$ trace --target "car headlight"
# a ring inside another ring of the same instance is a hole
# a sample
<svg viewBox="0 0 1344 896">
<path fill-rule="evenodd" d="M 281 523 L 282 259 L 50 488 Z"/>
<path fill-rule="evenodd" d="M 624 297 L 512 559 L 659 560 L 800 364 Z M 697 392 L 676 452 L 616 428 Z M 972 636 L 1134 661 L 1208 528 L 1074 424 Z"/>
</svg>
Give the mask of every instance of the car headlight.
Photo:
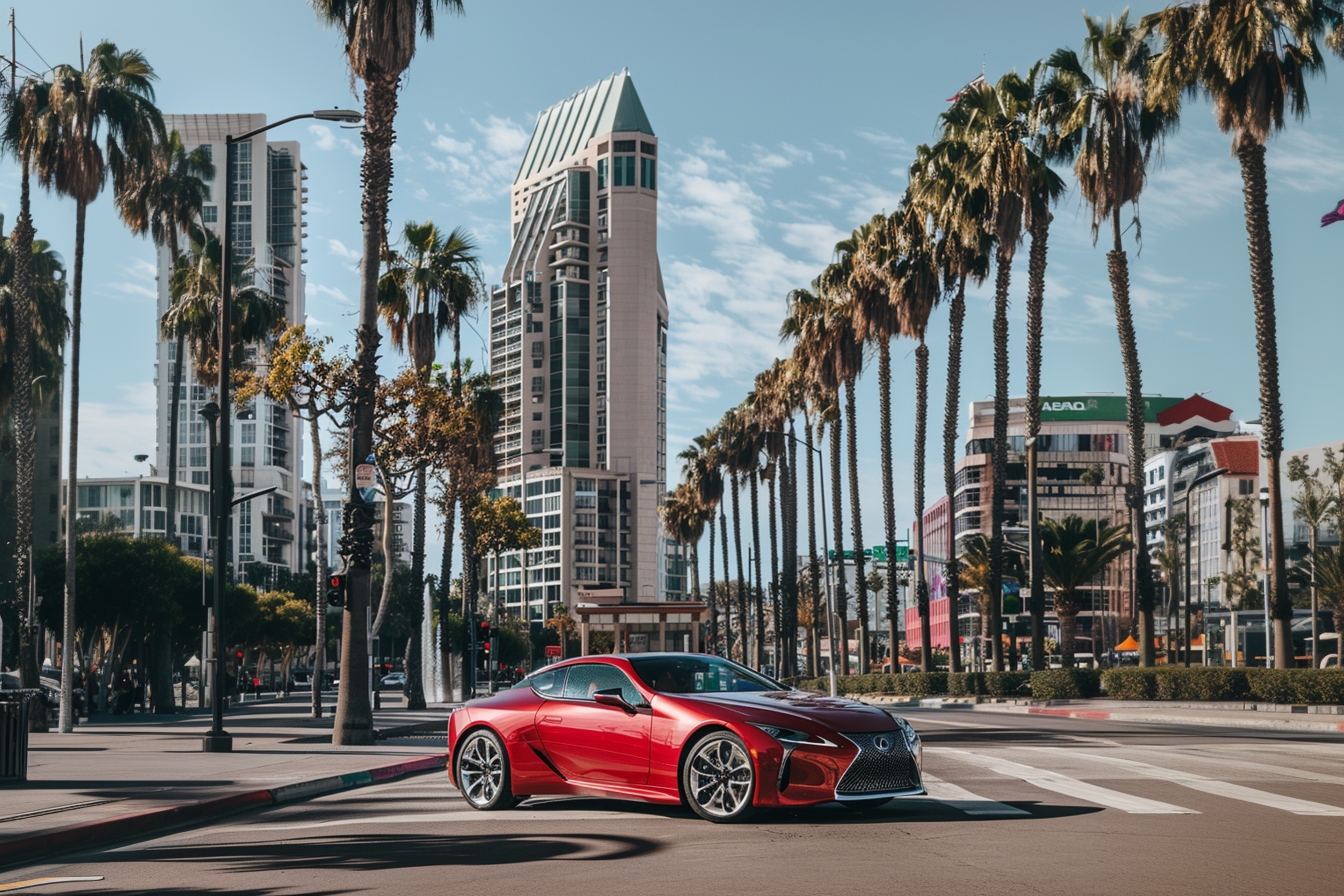
<svg viewBox="0 0 1344 896">
<path fill-rule="evenodd" d="M 781 727 L 761 724 L 753 725 L 784 745 L 792 747 L 804 744 L 819 746 L 835 746 L 831 742 L 821 737 L 804 732 Z"/>
<path fill-rule="evenodd" d="M 922 745 L 918 734 L 905 719 L 898 717 L 893 717 L 904 738 L 907 748 L 918 766 L 922 766 Z"/>
</svg>

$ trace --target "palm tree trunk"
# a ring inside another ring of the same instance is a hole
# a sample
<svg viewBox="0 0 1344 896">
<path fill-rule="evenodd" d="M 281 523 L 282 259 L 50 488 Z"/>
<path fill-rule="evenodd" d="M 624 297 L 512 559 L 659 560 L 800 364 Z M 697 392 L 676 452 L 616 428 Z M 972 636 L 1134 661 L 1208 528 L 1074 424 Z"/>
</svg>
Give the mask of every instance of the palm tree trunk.
<svg viewBox="0 0 1344 896">
<path fill-rule="evenodd" d="M 857 614 L 860 627 L 858 653 L 858 674 L 867 674 L 869 670 L 869 643 L 871 632 L 863 540 L 857 452 L 857 412 L 854 380 L 850 380 L 846 385 L 847 446 L 851 511 L 851 527 L 854 544 L 855 569 L 857 598 Z"/>
<path fill-rule="evenodd" d="M 882 473 L 884 530 L 887 558 L 887 587 L 886 592 L 888 625 L 889 653 L 892 673 L 897 672 L 900 622 L 899 615 L 899 588 L 895 585 L 896 543 L 892 442 L 890 340 L 884 339 L 879 341 L 879 367 L 878 371 L 880 418 L 880 458 Z"/>
<path fill-rule="evenodd" d="M 962 274 L 959 279 L 957 291 L 950 305 L 948 368 L 946 388 L 943 441 L 944 476 L 946 493 L 953 504 L 949 509 L 955 522 L 956 498 L 956 472 L 962 339 L 965 313 L 965 293 L 966 275 Z M 959 611 L 959 563 L 955 538 L 955 523 L 949 542 L 948 555 L 945 573 L 945 583 L 949 621 L 949 672 L 961 673 L 962 665 Z"/>
<path fill-rule="evenodd" d="M 1126 401 L 1129 443 L 1128 449 L 1130 474 L 1126 483 L 1126 501 L 1131 515 L 1131 536 L 1135 545 L 1133 572 L 1135 580 L 1139 621 L 1139 662 L 1141 666 L 1152 666 L 1154 662 L 1154 615 L 1155 595 L 1144 524 L 1142 476 L 1145 457 L 1145 428 L 1141 370 L 1130 305 L 1127 257 L 1122 247 L 1118 208 L 1112 213 L 1112 224 L 1114 247 L 1107 257 L 1114 302 L 1126 384 Z"/>
<path fill-rule="evenodd" d="M 1009 369 L 1008 352 L 1008 325 L 1007 312 L 1012 260 L 1010 251 L 1000 243 L 996 258 L 997 270 L 993 335 L 995 362 L 994 437 L 991 470 L 991 531 L 987 585 L 989 600 L 988 626 L 990 630 L 989 656 L 992 660 L 992 671 L 1003 671 L 1002 616 L 1003 533 L 1007 450 L 1008 384 Z"/>
<path fill-rule="evenodd" d="M 698 542 L 689 545 L 690 564 L 688 571 L 688 575 L 693 575 L 693 579 L 691 583 L 691 599 L 698 602 L 702 599 L 702 593 L 700 583 L 699 573 Z M 694 574 L 689 572 L 694 569 Z"/>
<path fill-rule="evenodd" d="M 14 552 L 16 562 L 14 596 L 17 605 L 24 608 L 20 616 L 20 681 L 23 688 L 38 688 L 40 675 L 36 647 L 38 628 L 35 609 L 29 610 L 30 578 L 33 574 L 33 503 L 36 435 L 32 396 L 32 327 L 33 307 L 32 246 L 34 232 L 31 220 L 28 156 L 21 155 L 21 191 L 20 214 L 11 241 L 13 260 L 13 356 L 14 378 L 13 390 L 14 446 L 16 473 L 16 528 Z M 47 731 L 45 707 L 33 703 L 28 723 L 30 731 Z"/>
<path fill-rule="evenodd" d="M 420 710 L 426 708 L 423 683 L 424 563 L 424 551 L 426 516 L 427 483 L 425 466 L 422 462 L 415 475 L 412 560 L 411 577 L 413 591 L 410 612 L 410 629 L 405 660 L 406 682 L 404 691 L 407 697 L 406 708 L 410 710 Z M 390 516 L 392 512 L 392 504 L 389 499 L 386 504 L 385 513 Z M 387 563 L 388 577 L 392 575 L 392 564 L 389 557 Z"/>
<path fill-rule="evenodd" d="M 768 483 L 768 512 L 769 536 L 771 556 L 770 563 L 771 575 L 767 586 L 773 615 L 772 621 L 775 634 L 775 648 L 773 661 L 774 673 L 778 677 L 783 666 L 782 657 L 782 626 L 781 603 L 778 584 L 779 580 L 777 531 L 777 501 L 776 488 L 784 472 L 782 456 L 775 466 L 774 474 Z"/>
<path fill-rule="evenodd" d="M 322 488 L 322 460 L 320 418 L 315 411 L 310 416 L 309 423 L 312 458 L 312 490 L 318 524 L 315 533 L 316 576 L 315 651 L 312 675 L 310 675 L 312 716 L 319 719 L 323 716 L 322 694 L 322 682 L 325 670 L 327 625 L 327 606 L 326 595 L 329 572 L 326 538 L 328 526 Z"/>
<path fill-rule="evenodd" d="M 746 583 L 746 569 L 743 558 L 740 508 L 739 503 L 740 484 L 736 472 L 730 475 L 734 543 L 737 574 L 735 595 L 738 619 L 738 628 L 741 647 L 738 656 L 743 665 L 749 663 L 748 646 L 750 627 L 750 618 L 748 614 L 748 601 Z"/>
<path fill-rule="evenodd" d="M 176 484 L 178 472 L 178 449 L 180 438 L 180 396 L 184 371 L 185 332 L 178 332 L 175 343 L 175 357 L 173 367 L 172 388 L 168 440 L 168 482 L 165 490 L 166 522 L 166 539 L 173 544 L 177 544 L 176 533 Z M 205 550 L 203 546 L 202 554 L 204 558 Z"/>
<path fill-rule="evenodd" d="M 720 501 L 719 516 L 722 559 L 723 563 L 725 592 L 722 599 L 724 628 L 723 656 L 731 659 L 733 643 L 732 606 L 733 599 L 730 581 L 729 565 L 727 516 Z"/>
<path fill-rule="evenodd" d="M 80 355 L 82 331 L 82 288 L 87 204 L 81 200 L 77 202 L 74 271 L 71 297 L 70 404 L 68 439 L 67 477 L 69 496 L 65 529 L 65 587 L 63 617 L 61 684 L 61 703 L 59 713 L 59 731 L 70 734 L 73 730 L 73 687 L 76 592 L 76 547 L 75 526 L 77 502 L 76 497 L 78 478 L 78 435 L 80 388 Z"/>
<path fill-rule="evenodd" d="M 1059 613 L 1057 599 L 1056 612 L 1060 626 L 1060 633 L 1061 667 L 1070 669 L 1075 666 L 1075 651 L 1076 613 Z"/>
<path fill-rule="evenodd" d="M 709 546 L 709 584 L 707 593 L 709 610 L 709 635 L 707 653 L 718 653 L 718 611 L 717 590 L 715 574 L 715 515 L 714 508 L 710 506 L 708 524 Z"/>
<path fill-rule="evenodd" d="M 1034 441 L 1040 432 L 1040 377 L 1042 364 L 1044 275 L 1046 269 L 1049 225 L 1051 216 L 1048 210 L 1039 210 L 1032 221 L 1027 300 L 1027 375 L 1026 420 L 1028 497 L 1029 582 L 1031 606 L 1031 669 L 1038 671 L 1045 669 L 1044 635 L 1044 582 L 1040 538 L 1038 502 L 1038 448 Z"/>
<path fill-rule="evenodd" d="M 442 692 L 447 699 L 452 692 L 452 659 L 451 640 L 448 633 L 448 619 L 451 612 L 451 582 L 453 545 L 455 533 L 455 523 L 456 503 L 455 494 L 450 491 L 444 512 L 444 545 L 441 565 L 438 600 L 440 623 L 443 632 L 440 642 L 440 665 L 442 681 Z"/>
<path fill-rule="evenodd" d="M 360 314 L 349 460 L 349 499 L 356 510 L 346 517 L 345 526 L 351 552 L 347 584 L 347 598 L 342 627 L 341 680 L 354 684 L 366 674 L 369 646 L 365 629 L 371 594 L 371 581 L 373 509 L 362 502 L 354 482 L 354 467 L 373 451 L 374 405 L 378 380 L 377 355 L 379 345 L 377 284 L 392 175 L 391 147 L 395 139 L 394 124 L 400 73 L 369 73 L 365 80 L 364 155 L 360 171 L 364 188 L 362 203 L 362 254 L 360 272 Z M 333 745 L 368 745 L 373 743 L 372 712 L 367 688 L 354 686 L 340 689 L 333 733 Z"/>
<path fill-rule="evenodd" d="M 1295 652 L 1291 635 L 1292 603 L 1287 587 L 1280 460 L 1283 452 L 1282 415 L 1278 377 L 1278 363 L 1272 246 L 1268 214 L 1264 145 L 1249 140 L 1236 151 L 1242 170 L 1246 224 L 1250 259 L 1260 380 L 1260 416 L 1262 427 L 1262 452 L 1266 460 L 1270 524 L 1268 551 L 1270 608 L 1274 619 L 1274 651 L 1276 668 L 1292 668 L 1295 664 Z"/>
<path fill-rule="evenodd" d="M 926 425 L 928 397 L 928 349 L 922 338 L 916 350 L 916 414 L 914 456 L 914 512 L 916 523 L 915 561 L 913 571 L 916 604 L 918 608 L 922 644 L 920 666 L 922 672 L 930 672 L 934 669 L 928 585 L 924 575 L 924 528 L 923 524 L 924 500 Z"/>
<path fill-rule="evenodd" d="M 797 445 L 793 418 L 790 416 L 789 425 L 787 495 L 783 498 L 785 527 L 784 544 L 784 568 L 785 611 L 784 628 L 785 648 L 784 653 L 787 658 L 786 673 L 791 676 L 799 675 L 797 651 L 798 610 L 799 606 L 797 529 L 798 515 Z"/>
<path fill-rule="evenodd" d="M 812 624 L 809 628 L 808 661 L 808 675 L 815 678 L 820 674 L 818 661 L 820 649 L 817 621 L 819 617 L 821 603 L 817 547 L 817 540 L 814 461 L 814 431 L 810 420 L 805 419 L 805 434 L 807 453 L 807 497 L 809 577 L 809 605 Z"/>
<path fill-rule="evenodd" d="M 831 645 L 833 658 L 838 658 L 837 675 L 850 675 L 847 642 L 848 638 L 847 589 L 844 561 L 841 483 L 841 435 L 842 417 L 837 408 L 837 416 L 830 428 L 830 441 L 832 525 L 835 542 L 834 553 L 837 568 L 836 572 L 834 618 L 828 612 L 827 630 Z M 831 558 L 826 558 L 828 565 Z"/>
<path fill-rule="evenodd" d="M 754 561 L 754 587 L 750 596 L 753 612 L 753 639 L 751 655 L 751 668 L 760 669 L 763 663 L 764 617 L 763 599 L 761 543 L 758 516 L 759 495 L 757 469 L 748 470 L 750 505 L 750 519 L 753 539 Z"/>
</svg>

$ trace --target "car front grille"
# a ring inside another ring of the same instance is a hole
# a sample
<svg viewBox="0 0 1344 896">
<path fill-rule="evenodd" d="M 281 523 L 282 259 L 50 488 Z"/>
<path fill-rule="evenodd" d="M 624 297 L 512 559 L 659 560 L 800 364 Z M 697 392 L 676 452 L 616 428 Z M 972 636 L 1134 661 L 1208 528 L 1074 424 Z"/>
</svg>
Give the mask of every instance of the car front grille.
<svg viewBox="0 0 1344 896">
<path fill-rule="evenodd" d="M 888 732 L 844 734 L 858 747 L 859 752 L 841 778 L 836 787 L 836 794 L 843 796 L 860 796 L 866 794 L 891 793 L 920 788 L 918 771 L 900 730 Z M 879 750 L 877 744 L 881 738 L 891 745 L 889 751 Z"/>
</svg>

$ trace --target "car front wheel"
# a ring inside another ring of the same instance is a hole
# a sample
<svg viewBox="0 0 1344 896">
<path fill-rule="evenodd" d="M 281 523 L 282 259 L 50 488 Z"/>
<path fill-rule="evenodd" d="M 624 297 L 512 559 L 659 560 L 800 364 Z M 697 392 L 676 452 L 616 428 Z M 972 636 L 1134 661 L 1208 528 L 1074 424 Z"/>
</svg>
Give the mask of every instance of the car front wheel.
<svg viewBox="0 0 1344 896">
<path fill-rule="evenodd" d="M 755 770 L 744 742 L 731 732 L 721 731 L 709 734 L 694 745 L 683 770 L 683 790 L 690 806 L 701 817 L 716 823 L 738 822 L 744 819 L 754 811 Z"/>
<path fill-rule="evenodd" d="M 478 810 L 494 810 L 512 807 L 517 802 L 511 792 L 507 755 L 498 736 L 493 731 L 481 730 L 470 734 L 458 753 L 455 768 L 455 777 L 468 804 Z"/>
</svg>

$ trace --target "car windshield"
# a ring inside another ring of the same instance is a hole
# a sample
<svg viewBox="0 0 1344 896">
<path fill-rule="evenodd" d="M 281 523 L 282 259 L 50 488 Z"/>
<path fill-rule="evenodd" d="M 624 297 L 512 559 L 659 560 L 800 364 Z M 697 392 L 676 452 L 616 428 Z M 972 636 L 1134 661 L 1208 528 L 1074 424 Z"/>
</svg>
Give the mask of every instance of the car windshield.
<svg viewBox="0 0 1344 896">
<path fill-rule="evenodd" d="M 782 691 L 789 690 L 786 686 L 735 663 L 718 657 L 696 655 L 632 657 L 630 663 L 638 677 L 655 692 L 673 694 Z"/>
</svg>

